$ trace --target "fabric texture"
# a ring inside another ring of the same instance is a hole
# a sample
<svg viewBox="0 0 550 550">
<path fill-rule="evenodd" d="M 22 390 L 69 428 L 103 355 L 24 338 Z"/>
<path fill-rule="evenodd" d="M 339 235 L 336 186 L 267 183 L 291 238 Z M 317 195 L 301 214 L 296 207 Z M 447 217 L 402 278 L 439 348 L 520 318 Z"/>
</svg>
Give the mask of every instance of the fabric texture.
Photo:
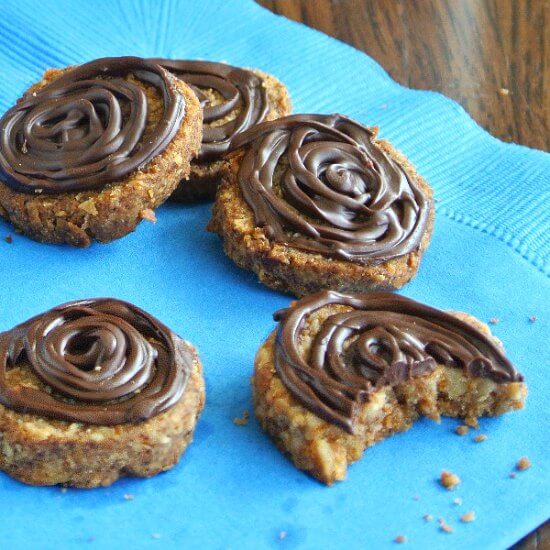
<svg viewBox="0 0 550 550">
<path fill-rule="evenodd" d="M 95 549 L 119 546 L 209 548 L 390 548 L 396 535 L 405 535 L 411 548 L 506 548 L 550 517 L 548 349 L 550 289 L 550 154 L 496 140 L 478 126 L 456 103 L 435 92 L 409 90 L 395 83 L 377 63 L 361 52 L 315 31 L 272 14 L 248 0 L 146 1 L 2 0 L 0 23 L 0 111 L 6 110 L 48 67 L 60 67 L 104 56 L 128 55 L 212 59 L 271 72 L 289 86 L 295 112 L 342 113 L 380 128 L 380 134 L 404 152 L 433 187 L 438 201 L 433 241 L 414 281 L 401 293 L 440 308 L 469 311 L 483 320 L 498 319 L 492 330 L 504 342 L 510 358 L 525 375 L 530 393 L 524 411 L 482 421 L 480 431 L 490 437 L 482 444 L 453 434 L 458 422 L 446 419 L 439 425 L 423 419 L 409 431 L 370 448 L 361 461 L 350 468 L 348 480 L 328 489 L 299 472 L 277 451 L 252 418 L 245 427 L 234 426 L 232 419 L 252 410 L 249 381 L 256 349 L 274 326 L 271 315 L 292 299 L 266 289 L 225 257 L 218 238 L 203 231 L 211 213 L 209 204 L 190 207 L 166 205 L 159 209 L 157 225 L 143 223 L 134 234 L 108 245 L 95 245 L 85 250 L 40 244 L 13 233 L 11 226 L 0 221 L 0 236 L 13 235 L 12 245 L 0 240 L 0 331 L 5 329 L 65 300 L 107 295 L 131 301 L 154 315 L 197 346 L 206 369 L 207 407 L 199 423 L 195 442 L 176 469 L 149 480 L 124 480 L 107 489 L 88 491 L 27 487 L 0 474 L 0 490 L 5 504 L 0 522 L 6 547 L 72 548 L 92 539 Z M 444 468 L 460 475 L 462 483 L 452 494 L 439 486 L 436 479 Z M 526 454 L 534 466 L 514 479 L 508 477 L 518 459 Z M 472 509 L 478 518 L 471 524 L 460 523 L 459 517 Z M 438 529 L 438 517 L 453 526 L 453 534 Z M 432 523 L 422 520 L 424 513 L 435 517 Z M 460 496 L 463 505 L 452 504 Z"/>
</svg>

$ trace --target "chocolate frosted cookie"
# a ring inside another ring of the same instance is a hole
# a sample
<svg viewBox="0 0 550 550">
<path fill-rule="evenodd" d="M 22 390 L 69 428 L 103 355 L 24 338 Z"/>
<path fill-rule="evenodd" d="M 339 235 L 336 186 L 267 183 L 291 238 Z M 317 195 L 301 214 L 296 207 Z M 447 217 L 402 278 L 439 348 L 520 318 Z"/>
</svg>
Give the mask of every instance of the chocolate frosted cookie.
<svg viewBox="0 0 550 550">
<path fill-rule="evenodd" d="M 112 299 L 92 299 L 67 303 L 40 315 L 0 335 L 0 468 L 18 480 L 35 485 L 64 484 L 79 487 L 107 486 L 122 476 L 148 477 L 171 468 L 191 441 L 197 419 L 204 405 L 205 394 L 201 363 L 193 346 L 180 338 L 155 318 L 131 304 Z"/>
<path fill-rule="evenodd" d="M 137 57 L 99 59 L 77 67 L 47 71 L 41 82 L 31 88 L 0 120 L 0 214 L 29 236 L 39 241 L 86 246 L 94 240 L 108 242 L 130 233 L 142 219 L 154 219 L 153 210 L 167 199 L 182 178 L 189 177 L 190 160 L 198 154 L 201 138 L 202 114 L 197 98 L 188 86 L 154 63 Z"/>
<path fill-rule="evenodd" d="M 522 408 L 527 391 L 522 377 L 506 357 L 499 341 L 492 337 L 486 325 L 464 313 L 447 313 L 394 294 L 378 292 L 350 295 L 325 291 L 296 302 L 289 308 L 274 314 L 279 325 L 258 351 L 252 383 L 256 415 L 264 429 L 297 466 L 328 485 L 345 477 L 348 464 L 358 460 L 366 448 L 396 432 L 407 430 L 421 414 L 437 421 L 441 415 L 465 418 L 470 423 L 482 415 L 499 415 L 511 410 Z"/>
<path fill-rule="evenodd" d="M 252 126 L 266 120 L 271 120 L 287 115 L 291 112 L 291 103 L 286 87 L 274 77 L 258 70 L 247 70 L 222 63 L 192 60 L 153 59 L 189 85 L 199 98 L 204 115 L 203 134 L 200 156 L 191 165 L 190 179 L 182 181 L 172 196 L 172 200 L 188 203 L 206 199 L 214 199 L 224 168 L 223 157 L 228 150 L 231 139 Z"/>
<path fill-rule="evenodd" d="M 402 155 L 388 143 L 376 139 L 376 132 L 340 115 L 293 115 L 255 126 L 232 140 L 229 170 L 218 193 L 209 227 L 223 238 L 225 251 L 239 266 L 254 271 L 267 286 L 302 296 L 323 289 L 358 291 L 399 288 L 414 276 L 431 235 L 434 213 L 431 189 Z"/>
</svg>

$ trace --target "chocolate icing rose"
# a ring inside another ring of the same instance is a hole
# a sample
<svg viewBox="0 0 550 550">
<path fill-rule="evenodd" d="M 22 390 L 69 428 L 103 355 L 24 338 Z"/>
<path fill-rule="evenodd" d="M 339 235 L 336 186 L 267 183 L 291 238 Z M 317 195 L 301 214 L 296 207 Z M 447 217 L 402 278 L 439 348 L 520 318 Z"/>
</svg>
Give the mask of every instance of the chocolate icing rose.
<svg viewBox="0 0 550 550">
<path fill-rule="evenodd" d="M 173 406 L 183 394 L 193 362 L 192 352 L 186 344 L 160 322 L 142 310 L 128 303 L 112 299 L 91 299 L 67 303 L 33 318 L 9 331 L 0 334 L 0 403 L 13 410 L 64 420 L 105 425 L 142 421 Z M 49 390 L 9 384 L 8 370 L 15 367 L 28 368 Z"/>
<path fill-rule="evenodd" d="M 137 57 L 99 59 L 68 70 L 49 84 L 25 96 L 0 119 L 0 178 L 15 190 L 30 193 L 36 192 L 53 194 L 94 189 L 124 177 L 142 167 L 165 149 L 178 131 L 185 112 L 185 100 L 176 90 L 173 77 L 158 65 Z M 163 107 L 158 121 L 152 130 L 147 129 L 148 106 L 145 86 L 154 88 L 160 97 Z M 127 78 L 131 75 L 142 84 Z"/>
<path fill-rule="evenodd" d="M 515 369 L 491 338 L 470 325 L 447 313 L 391 293 L 373 292 L 368 294 L 348 295 L 327 291 L 301 300 L 295 306 L 275 314 L 275 319 L 280 321 L 275 348 L 275 364 L 278 375 L 288 390 L 300 403 L 320 417 L 353 433 L 354 422 L 361 407 L 372 392 L 386 385 L 392 385 L 433 372 L 437 365 L 460 369 L 471 376 L 486 377 L 498 383 L 522 381 L 523 377 Z M 339 308 L 321 320 L 307 353 L 303 353 L 303 330 L 308 318 L 328 306 Z"/>
<path fill-rule="evenodd" d="M 308 252 L 370 265 L 378 264 L 418 249 L 426 228 L 432 201 L 414 180 L 410 178 L 400 164 L 392 158 L 374 141 L 375 134 L 369 129 L 341 115 L 294 115 L 258 125 L 232 139 L 231 150 L 245 149 L 237 178 L 245 200 L 253 211 L 256 225 L 263 228 L 268 238 Z"/>
<path fill-rule="evenodd" d="M 173 73 L 190 86 L 198 97 L 203 109 L 204 122 L 202 144 L 198 161 L 206 162 L 217 160 L 229 149 L 231 138 L 265 119 L 269 111 L 267 93 L 261 78 L 250 71 L 222 63 L 192 60 L 153 59 L 159 64 Z M 213 105 L 207 95 L 207 89 L 215 92 L 222 98 L 219 103 Z M 227 118 L 235 110 L 235 116 Z"/>
</svg>

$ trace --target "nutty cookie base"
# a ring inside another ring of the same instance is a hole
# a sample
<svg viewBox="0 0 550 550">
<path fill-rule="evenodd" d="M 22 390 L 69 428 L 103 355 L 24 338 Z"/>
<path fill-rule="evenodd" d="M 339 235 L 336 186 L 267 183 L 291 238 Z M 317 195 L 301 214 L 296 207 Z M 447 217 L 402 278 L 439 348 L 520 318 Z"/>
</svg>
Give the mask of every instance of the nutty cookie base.
<svg viewBox="0 0 550 550">
<path fill-rule="evenodd" d="M 270 242 L 263 229 L 255 226 L 253 212 L 243 198 L 237 178 L 242 156 L 241 151 L 229 157 L 226 176 L 217 194 L 213 210 L 213 216 L 208 226 L 208 230 L 218 233 L 223 239 L 225 253 L 238 265 L 244 269 L 253 270 L 265 286 L 301 297 L 323 290 L 328 289 L 351 293 L 373 290 L 392 290 L 402 287 L 416 274 L 423 254 L 430 241 L 434 220 L 434 208 L 430 210 L 428 224 L 418 249 L 408 254 L 377 265 L 368 266 L 301 251 L 286 245 Z M 418 184 L 428 197 L 432 198 L 432 190 L 424 179 L 420 177 L 405 157 L 385 141 L 376 141 L 381 148 L 404 167 L 408 175 Z"/>
<path fill-rule="evenodd" d="M 108 184 L 103 189 L 53 195 L 36 195 L 15 191 L 0 180 L 0 215 L 10 222 L 20 231 L 35 240 L 48 243 L 64 243 L 79 247 L 89 246 L 93 240 L 104 243 L 120 238 L 133 231 L 142 220 L 151 217 L 151 211 L 165 202 L 181 180 L 188 177 L 191 169 L 189 161 L 199 153 L 202 134 L 202 111 L 195 95 L 187 85 L 176 79 L 175 84 L 178 91 L 184 98 L 186 105 L 184 119 L 179 130 L 166 149 L 150 161 L 143 169 L 133 172 L 126 179 Z M 27 93 L 39 89 L 55 79 L 67 70 L 52 69 L 46 72 L 42 81 L 31 88 Z M 149 112 L 154 113 L 159 111 L 158 97 L 149 97 Z"/>
<path fill-rule="evenodd" d="M 197 420 L 204 406 L 205 392 L 201 362 L 194 351 L 193 371 L 190 375 L 185 392 L 180 401 L 168 410 L 141 423 L 110 426 L 101 426 L 52 420 L 33 415 L 17 413 L 0 405 L 0 469 L 21 482 L 34 485 L 62 485 L 84 488 L 107 486 L 124 476 L 149 477 L 173 467 L 192 440 Z"/>
<path fill-rule="evenodd" d="M 183 203 L 191 203 L 214 200 L 218 187 L 226 169 L 226 160 L 220 160 L 203 163 L 196 160 L 191 163 L 190 176 L 182 181 L 170 197 L 171 201 Z M 250 70 L 261 78 L 267 90 L 269 108 L 269 112 L 265 120 L 272 120 L 291 114 L 291 101 L 286 87 L 277 79 L 271 75 L 258 70 Z"/>
<path fill-rule="evenodd" d="M 431 374 L 391 387 L 384 387 L 374 393 L 363 407 L 353 435 L 321 419 L 300 404 L 287 390 L 276 373 L 274 362 L 275 331 L 259 350 L 255 362 L 255 372 L 252 379 L 255 413 L 262 427 L 271 437 L 281 451 L 289 456 L 298 469 L 304 470 L 328 486 L 335 481 L 345 479 L 348 465 L 358 460 L 366 448 L 397 432 L 406 431 L 420 415 L 424 415 L 438 422 L 441 415 L 464 418 L 472 424 L 481 415 L 495 416 L 513 410 L 522 408 L 527 391 L 525 384 L 518 382 L 499 384 L 484 378 L 472 378 L 464 375 L 460 369 L 440 366 Z M 458 317 L 489 333 L 488 327 L 469 315 L 456 313 Z"/>
</svg>

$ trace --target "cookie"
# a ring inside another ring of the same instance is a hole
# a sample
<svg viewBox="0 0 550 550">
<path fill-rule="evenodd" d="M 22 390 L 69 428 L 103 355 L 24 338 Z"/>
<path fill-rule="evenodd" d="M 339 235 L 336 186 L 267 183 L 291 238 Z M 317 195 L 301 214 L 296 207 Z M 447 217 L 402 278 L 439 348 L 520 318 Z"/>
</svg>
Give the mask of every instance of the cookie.
<svg viewBox="0 0 550 550">
<path fill-rule="evenodd" d="M 342 115 L 293 115 L 255 126 L 232 140 L 229 168 L 217 195 L 209 228 L 222 237 L 226 254 L 240 267 L 254 271 L 266 286 L 301 296 L 325 289 L 353 292 L 399 288 L 414 276 L 431 236 L 434 214 L 432 191 L 407 160 L 388 143 L 377 139 L 376 129 L 365 127 Z"/>
<path fill-rule="evenodd" d="M 397 432 L 407 430 L 420 415 L 438 421 L 441 415 L 465 418 L 470 422 L 483 415 L 496 415 L 522 408 L 527 391 L 522 377 L 505 356 L 501 343 L 492 336 L 487 326 L 465 313 L 447 313 L 394 294 L 382 292 L 349 295 L 330 291 L 324 291 L 294 303 L 290 308 L 274 314 L 279 325 L 257 352 L 252 380 L 255 412 L 263 429 L 271 436 L 281 451 L 289 455 L 295 465 L 326 484 L 346 478 L 347 465 L 359 459 L 366 448 Z"/>
<path fill-rule="evenodd" d="M 86 247 L 94 240 L 105 243 L 122 237 L 132 231 L 142 219 L 155 219 L 152 211 L 168 198 L 181 179 L 189 175 L 191 159 L 198 154 L 201 138 L 202 114 L 198 100 L 190 88 L 156 64 L 137 57 L 99 59 L 77 67 L 47 71 L 41 82 L 31 88 L 0 120 L 0 214 L 21 231 L 35 240 L 51 243 L 66 243 L 79 247 Z"/>
<path fill-rule="evenodd" d="M 35 485 L 61 484 L 78 487 L 108 486 L 122 476 L 149 477 L 174 466 L 191 441 L 198 417 L 204 406 L 205 393 L 201 362 L 193 346 L 180 338 L 158 320 L 132 304 L 112 299 L 91 299 L 67 303 L 35 317 L 9 331 L 0 334 L 0 469 L 22 482 Z"/>
<path fill-rule="evenodd" d="M 198 97 L 204 114 L 203 135 L 201 150 L 198 158 L 192 162 L 189 180 L 183 180 L 170 198 L 175 201 L 186 203 L 214 199 L 225 165 L 223 158 L 229 147 L 231 138 L 252 126 L 266 120 L 271 120 L 290 114 L 291 110 L 290 98 L 286 87 L 273 76 L 255 69 L 243 69 L 222 63 L 192 60 L 153 59 L 191 87 Z"/>
</svg>

